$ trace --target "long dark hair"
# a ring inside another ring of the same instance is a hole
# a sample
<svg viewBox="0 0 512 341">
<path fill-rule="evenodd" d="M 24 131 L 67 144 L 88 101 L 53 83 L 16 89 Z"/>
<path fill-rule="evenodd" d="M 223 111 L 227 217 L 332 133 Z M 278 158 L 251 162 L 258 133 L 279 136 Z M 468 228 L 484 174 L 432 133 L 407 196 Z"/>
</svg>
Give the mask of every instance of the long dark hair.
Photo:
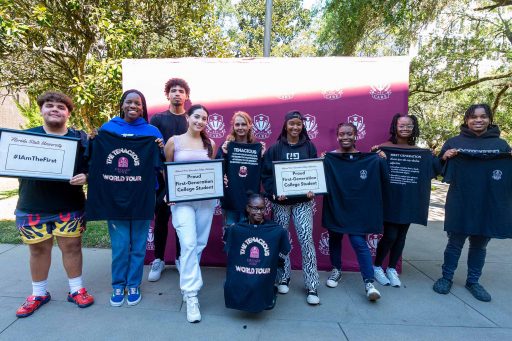
<svg viewBox="0 0 512 341">
<path fill-rule="evenodd" d="M 207 136 L 206 129 L 204 129 L 200 132 L 200 136 L 202 140 L 204 148 L 207 149 L 207 153 L 210 158 L 212 157 L 213 153 L 213 149 L 211 141 L 209 137 Z M 210 114 L 208 110 L 204 106 L 199 104 L 194 104 L 196 105 L 192 105 L 187 111 L 186 113 L 189 117 L 190 116 L 194 113 L 193 112 L 200 109 L 206 111 L 208 118 Z"/>
<path fill-rule="evenodd" d="M 280 135 L 277 140 L 278 141 L 283 141 L 281 142 L 287 141 L 287 122 L 292 119 L 297 118 L 301 120 L 303 126 L 299 136 L 299 141 L 306 140 L 310 140 L 310 139 L 307 133 L 307 130 L 304 124 L 304 119 L 302 115 L 299 111 L 295 110 L 293 110 L 288 112 L 285 116 L 285 118 L 282 130 Z"/>
<path fill-rule="evenodd" d="M 389 131 L 390 135 L 389 141 L 394 144 L 398 144 L 397 135 L 397 129 L 398 119 L 402 117 L 406 117 L 411 119 L 414 127 L 411 135 L 408 139 L 407 143 L 412 146 L 416 145 L 416 142 L 420 134 L 418 122 L 416 116 L 412 115 L 398 113 L 393 116 Z"/>
<path fill-rule="evenodd" d="M 474 104 L 470 106 L 469 107 L 466 111 L 464 115 L 464 125 L 467 125 L 467 121 L 470 116 L 476 111 L 476 109 L 482 108 L 485 112 L 489 118 L 489 125 L 493 125 L 493 113 L 489 105 L 485 103 L 482 103 L 478 104 Z"/>
<path fill-rule="evenodd" d="M 123 104 L 127 96 L 131 93 L 135 93 L 139 95 L 141 99 L 143 110 L 142 118 L 143 117 L 148 123 L 148 115 L 146 101 L 144 95 L 139 91 L 135 89 L 131 89 L 126 91 L 122 94 L 119 104 L 119 113 L 120 117 L 124 119 Z"/>
</svg>

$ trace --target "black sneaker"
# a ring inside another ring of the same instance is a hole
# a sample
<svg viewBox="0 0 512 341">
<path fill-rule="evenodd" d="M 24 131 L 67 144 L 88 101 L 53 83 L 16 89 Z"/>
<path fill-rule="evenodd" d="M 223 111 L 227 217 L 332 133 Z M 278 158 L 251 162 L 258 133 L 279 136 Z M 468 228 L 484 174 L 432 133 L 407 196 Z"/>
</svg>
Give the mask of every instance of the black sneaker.
<svg viewBox="0 0 512 341">
<path fill-rule="evenodd" d="M 278 287 L 278 292 L 281 294 L 285 294 L 289 292 L 289 284 L 290 280 L 288 277 L 287 279 L 283 279 L 279 282 Z"/>
<path fill-rule="evenodd" d="M 311 305 L 318 305 L 320 302 L 320 300 L 317 293 L 317 290 L 308 290 L 307 295 L 307 303 Z"/>
<path fill-rule="evenodd" d="M 434 283 L 433 288 L 434 291 L 440 294 L 447 294 L 449 293 L 453 283 L 452 281 L 443 277 L 439 279 Z"/>
<path fill-rule="evenodd" d="M 491 301 L 491 295 L 487 292 L 483 286 L 478 283 L 468 283 L 466 282 L 465 286 L 476 299 L 484 302 L 488 302 Z"/>
<path fill-rule="evenodd" d="M 329 277 L 326 282 L 326 286 L 332 288 L 334 288 L 338 286 L 338 282 L 341 280 L 342 275 L 341 270 L 339 270 L 335 268 L 334 267 Z"/>
</svg>

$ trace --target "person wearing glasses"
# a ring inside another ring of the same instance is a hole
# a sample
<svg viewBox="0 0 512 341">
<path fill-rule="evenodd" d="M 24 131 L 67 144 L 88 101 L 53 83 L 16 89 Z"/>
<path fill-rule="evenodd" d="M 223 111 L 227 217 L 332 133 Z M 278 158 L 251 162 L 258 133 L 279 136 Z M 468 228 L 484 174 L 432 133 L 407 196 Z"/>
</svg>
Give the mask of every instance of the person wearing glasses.
<svg viewBox="0 0 512 341">
<path fill-rule="evenodd" d="M 280 225 L 270 220 L 265 220 L 265 204 L 264 197 L 260 194 L 250 193 L 247 198 L 246 210 L 245 214 L 246 220 L 227 227 L 224 237 L 226 243 L 225 248 L 227 255 L 226 280 L 224 288 L 225 301 L 226 307 L 239 310 L 255 313 L 271 309 L 275 306 L 277 290 L 275 285 L 278 272 L 282 272 L 284 261 L 281 255 L 289 254 L 290 246 L 287 231 Z"/>
<path fill-rule="evenodd" d="M 399 223 L 388 221 L 384 221 L 384 230 L 383 235 L 377 246 L 376 257 L 374 263 L 374 271 L 375 279 L 382 285 L 386 286 L 401 287 L 401 282 L 396 270 L 396 266 L 402 254 L 405 244 L 406 236 L 411 223 Z M 417 149 L 416 141 L 420 133 L 419 127 L 417 119 L 414 115 L 410 115 L 397 113 L 393 116 L 389 131 L 390 135 L 389 140 L 377 146 L 372 147 L 372 151 L 377 151 L 382 147 L 389 147 L 405 149 Z M 389 253 L 389 259 L 388 266 L 385 273 L 382 267 L 384 259 Z"/>
<path fill-rule="evenodd" d="M 272 161 L 292 161 L 317 158 L 317 149 L 308 136 L 304 123 L 304 119 L 300 111 L 291 111 L 286 114 L 281 134 L 276 143 L 271 146 L 265 154 L 262 172 L 262 183 L 267 196 L 272 203 L 273 214 L 276 222 L 288 230 L 290 222 L 290 217 L 293 217 L 295 228 L 301 248 L 302 258 L 302 266 L 306 291 L 306 300 L 309 305 L 316 305 L 320 303 L 317 291 L 319 283 L 319 277 L 312 232 L 313 228 L 313 203 L 314 193 L 308 192 L 306 196 L 289 198 L 283 195 L 277 196 L 274 192 L 274 181 Z M 285 270 L 277 288 L 280 294 L 286 294 L 289 290 L 289 285 L 291 269 L 290 260 L 288 255 L 285 259 Z"/>
</svg>

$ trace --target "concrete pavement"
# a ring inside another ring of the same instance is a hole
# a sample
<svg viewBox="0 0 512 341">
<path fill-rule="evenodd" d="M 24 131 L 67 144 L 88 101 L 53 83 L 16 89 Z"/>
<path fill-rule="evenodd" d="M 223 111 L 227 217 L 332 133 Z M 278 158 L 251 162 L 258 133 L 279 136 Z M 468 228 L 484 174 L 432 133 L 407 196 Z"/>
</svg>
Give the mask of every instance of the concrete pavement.
<svg viewBox="0 0 512 341">
<path fill-rule="evenodd" d="M 191 324 L 186 321 L 186 306 L 182 303 L 176 270 L 170 267 L 164 272 L 160 281 L 152 283 L 146 281 L 149 266 L 145 268 L 141 303 L 136 306 L 115 308 L 109 305 L 110 285 L 110 250 L 84 249 L 84 278 L 86 286 L 96 298 L 95 305 L 82 310 L 65 300 L 68 287 L 58 248 L 53 250 L 53 262 L 49 280 L 49 289 L 53 299 L 30 317 L 22 319 L 15 318 L 15 311 L 31 291 L 28 263 L 28 250 L 26 246 L 0 244 L 0 340 L 105 340 L 267 340 L 450 340 L 512 340 L 512 302 L 509 285 L 512 281 L 512 262 L 510 240 L 493 240 L 489 243 L 487 261 L 481 281 L 494 298 L 488 303 L 478 301 L 464 288 L 467 248 L 463 252 L 451 294 L 440 295 L 432 291 L 432 284 L 440 275 L 443 252 L 447 239 L 442 229 L 442 207 L 443 195 L 441 191 L 432 196 L 432 209 L 437 209 L 436 200 L 440 200 L 441 211 L 433 212 L 429 227 L 411 226 L 404 254 L 402 288 L 383 287 L 376 284 L 383 298 L 376 303 L 369 303 L 364 296 L 364 288 L 359 273 L 344 273 L 339 286 L 333 290 L 324 285 L 328 272 L 321 272 L 320 305 L 312 307 L 306 304 L 301 271 L 293 271 L 289 294 L 279 296 L 275 309 L 254 315 L 224 308 L 223 287 L 225 268 L 203 268 L 204 287 L 199 297 L 203 319 L 199 324 Z"/>
</svg>

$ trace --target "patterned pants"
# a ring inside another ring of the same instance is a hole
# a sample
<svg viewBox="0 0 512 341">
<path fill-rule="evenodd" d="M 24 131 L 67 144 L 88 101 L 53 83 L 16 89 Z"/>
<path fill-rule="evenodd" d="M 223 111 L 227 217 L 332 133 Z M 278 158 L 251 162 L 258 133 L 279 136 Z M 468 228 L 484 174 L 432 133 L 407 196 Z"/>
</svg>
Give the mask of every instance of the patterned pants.
<svg viewBox="0 0 512 341">
<path fill-rule="evenodd" d="M 295 228 L 301 249 L 302 257 L 302 264 L 305 287 L 309 290 L 316 290 L 319 284 L 319 276 L 317 266 L 316 256 L 312 232 L 313 226 L 313 201 L 289 205 L 283 205 L 272 203 L 274 220 L 288 230 L 290 221 L 290 216 L 293 217 Z M 289 254 L 285 259 L 285 266 L 282 280 L 286 280 L 290 278 L 291 268 Z"/>
</svg>

